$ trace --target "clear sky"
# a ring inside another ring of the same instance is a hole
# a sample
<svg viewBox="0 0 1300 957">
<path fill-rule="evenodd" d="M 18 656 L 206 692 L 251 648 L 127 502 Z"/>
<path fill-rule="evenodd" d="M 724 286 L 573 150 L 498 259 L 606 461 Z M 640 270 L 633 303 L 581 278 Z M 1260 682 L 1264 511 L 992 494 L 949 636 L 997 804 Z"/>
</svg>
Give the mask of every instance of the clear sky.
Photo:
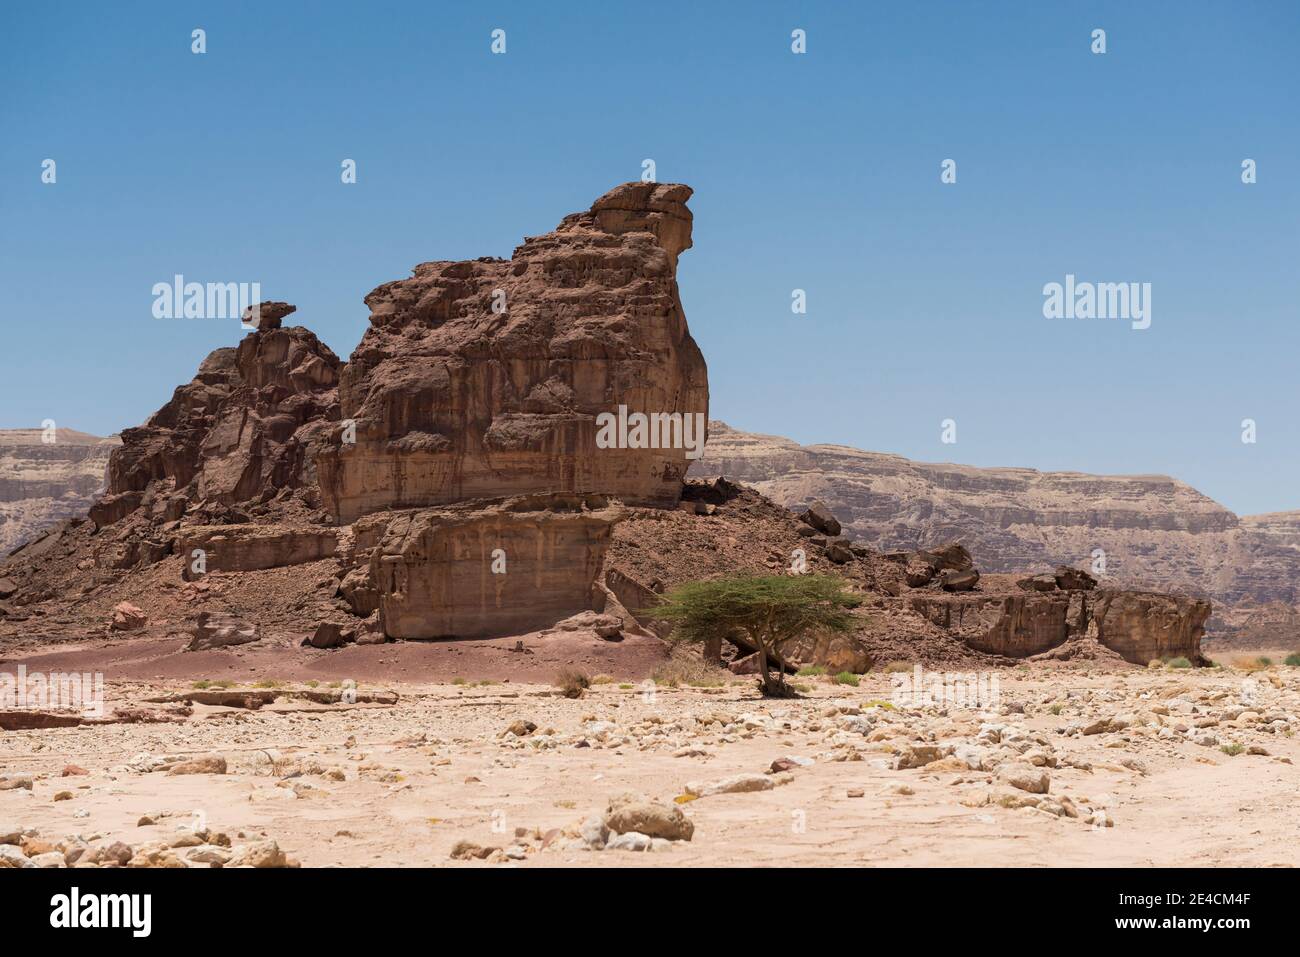
<svg viewBox="0 0 1300 957">
<path fill-rule="evenodd" d="M 1300 4 L 1290 2 L 582 3 L 5 3 L 0 25 L 0 427 L 37 427 L 43 419 L 100 435 L 143 422 L 213 349 L 243 336 L 235 321 L 154 319 L 152 286 L 179 273 L 196 282 L 258 281 L 346 359 L 366 326 L 365 293 L 425 260 L 501 256 L 655 160 L 659 180 L 694 186 L 695 247 L 681 257 L 679 279 L 688 320 L 709 364 L 713 414 L 740 428 L 943 461 L 1113 473 L 1172 473 L 1241 513 L 1300 508 L 1300 422 L 1297 418 L 1300 254 Z M 1043 286 L 1070 274 L 1082 281 L 1152 283 L 1152 323 L 1043 318 Z M 340 163 L 356 160 L 357 184 L 341 184 Z M 794 288 L 807 290 L 807 314 L 791 313 Z M 207 53 L 191 53 L 193 29 L 207 30 Z M 793 29 L 807 30 L 807 53 L 791 53 Z M 957 161 L 957 183 L 939 182 L 944 159 Z M 1256 160 L 1258 183 L 1242 184 L 1241 162 Z M 941 443 L 941 421 L 956 420 L 956 444 Z M 506 54 L 490 52 L 493 29 L 506 30 Z M 45 158 L 57 161 L 57 183 L 40 182 Z M 1107 53 L 1091 53 L 1093 29 L 1105 29 Z M 1244 418 L 1257 421 L 1257 442 L 1241 442 Z"/>
</svg>

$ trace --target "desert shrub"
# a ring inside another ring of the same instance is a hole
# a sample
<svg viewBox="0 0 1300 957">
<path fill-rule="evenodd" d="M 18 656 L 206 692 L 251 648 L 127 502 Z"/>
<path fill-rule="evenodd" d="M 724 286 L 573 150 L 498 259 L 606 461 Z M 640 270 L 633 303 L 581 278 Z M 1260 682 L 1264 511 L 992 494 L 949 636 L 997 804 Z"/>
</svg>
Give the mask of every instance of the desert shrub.
<svg viewBox="0 0 1300 957">
<path fill-rule="evenodd" d="M 1271 667 L 1273 663 L 1272 659 L 1266 656 L 1259 656 L 1256 660 L 1260 667 L 1265 668 Z"/>
<path fill-rule="evenodd" d="M 856 688 L 859 684 L 859 676 L 851 672 L 843 671 L 834 676 L 832 680 L 836 684 L 848 685 Z"/>
<path fill-rule="evenodd" d="M 840 634 L 852 632 L 857 621 L 849 610 L 858 607 L 863 599 L 848 591 L 846 582 L 837 576 L 812 574 L 804 575 L 737 575 L 686 583 L 671 590 L 654 610 L 655 617 L 674 624 L 672 640 L 705 644 L 720 634 L 743 633 L 758 652 L 759 689 L 766 695 L 786 697 L 791 692 L 779 663 L 784 657 L 781 651 L 788 643 L 814 630 Z"/>
<path fill-rule="evenodd" d="M 607 674 L 597 674 L 591 678 L 592 685 L 612 684 L 615 680 L 613 677 Z"/>
<path fill-rule="evenodd" d="M 816 665 L 801 667 L 796 673 L 796 677 L 808 677 L 825 675 L 828 671 L 824 666 Z"/>
<path fill-rule="evenodd" d="M 559 688 L 566 698 L 580 698 L 591 684 L 590 678 L 582 671 L 572 668 L 566 668 L 558 672 L 554 681 L 555 687 Z"/>
<path fill-rule="evenodd" d="M 721 667 L 684 652 L 674 650 L 667 662 L 656 669 L 651 676 L 656 685 L 676 688 L 682 685 L 697 687 L 721 687 L 731 677 L 730 673 Z"/>
<path fill-rule="evenodd" d="M 1171 659 L 1167 662 L 1167 666 L 1172 669 L 1184 669 L 1193 667 L 1190 660 L 1185 657 L 1180 656 Z"/>
<path fill-rule="evenodd" d="M 1284 663 L 1288 666 L 1296 667 L 1300 665 L 1300 652 L 1293 652 L 1285 658 Z"/>
<path fill-rule="evenodd" d="M 204 679 L 202 680 L 194 681 L 192 684 L 192 688 L 196 690 L 203 690 L 212 687 L 212 683 L 210 680 Z"/>
<path fill-rule="evenodd" d="M 912 663 L 901 661 L 889 661 L 882 669 L 884 673 L 898 673 L 909 672 L 913 670 Z"/>
<path fill-rule="evenodd" d="M 1234 742 L 1230 744 L 1222 745 L 1220 749 L 1222 752 L 1230 756 L 1236 756 L 1242 753 L 1246 749 L 1239 743 Z"/>
</svg>

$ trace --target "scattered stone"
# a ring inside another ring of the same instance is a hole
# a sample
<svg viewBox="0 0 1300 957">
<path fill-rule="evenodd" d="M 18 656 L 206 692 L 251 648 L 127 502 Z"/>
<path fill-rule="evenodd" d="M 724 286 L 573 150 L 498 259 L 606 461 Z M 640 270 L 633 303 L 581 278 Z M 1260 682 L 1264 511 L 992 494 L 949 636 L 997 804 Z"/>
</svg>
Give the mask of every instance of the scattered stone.
<svg viewBox="0 0 1300 957">
<path fill-rule="evenodd" d="M 462 860 L 469 860 L 473 859 L 484 860 L 502 849 L 498 847 L 484 847 L 466 840 L 461 840 L 454 845 L 450 853 L 451 859 Z"/>
<path fill-rule="evenodd" d="M 1050 786 L 1050 776 L 1046 770 L 1026 764 L 1010 764 L 999 768 L 998 775 L 999 779 L 1019 790 L 1037 794 L 1047 794 Z"/>
<path fill-rule="evenodd" d="M 636 794 L 624 794 L 611 798 L 602 821 L 610 831 L 620 834 L 634 832 L 651 837 L 657 837 L 669 840 L 691 840 L 696 826 L 678 807 L 665 805 Z"/>
<path fill-rule="evenodd" d="M 826 535 L 834 537 L 840 536 L 842 531 L 841 524 L 826 505 L 818 500 L 813 500 L 805 511 L 798 517 L 809 526 Z"/>
<path fill-rule="evenodd" d="M 292 866 L 275 840 L 262 840 L 234 847 L 226 867 L 280 868 Z"/>
<path fill-rule="evenodd" d="M 168 775 L 209 774 L 227 774 L 227 761 L 222 755 L 205 755 L 173 765 L 168 771 Z"/>
<path fill-rule="evenodd" d="M 129 602 L 124 601 L 114 606 L 110 629 L 116 631 L 134 631 L 143 629 L 147 623 L 148 617 L 140 608 Z"/>
<path fill-rule="evenodd" d="M 768 790 L 775 788 L 775 781 L 773 776 L 752 773 L 735 775 L 713 782 L 688 782 L 685 788 L 686 794 L 699 798 L 728 793 L 741 793 Z"/>
<path fill-rule="evenodd" d="M 905 748 L 899 753 L 894 765 L 896 769 L 903 770 L 923 767 L 937 761 L 946 756 L 949 752 L 942 748 L 935 746 L 924 745 Z"/>
</svg>

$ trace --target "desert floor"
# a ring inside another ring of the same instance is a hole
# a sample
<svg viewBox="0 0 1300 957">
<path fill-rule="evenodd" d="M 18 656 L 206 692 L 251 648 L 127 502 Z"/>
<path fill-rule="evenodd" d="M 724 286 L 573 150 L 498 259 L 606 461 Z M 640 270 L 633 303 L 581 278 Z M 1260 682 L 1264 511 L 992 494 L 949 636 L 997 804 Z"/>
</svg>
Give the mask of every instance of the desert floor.
<svg viewBox="0 0 1300 957">
<path fill-rule="evenodd" d="M 107 709 L 143 708 L 154 721 L 3 732 L 0 746 L 0 865 L 130 862 L 133 866 L 300 863 L 304 866 L 990 865 L 995 866 L 1297 865 L 1300 861 L 1300 816 L 1296 812 L 1300 669 L 1276 665 L 1261 671 L 1030 666 L 1001 670 L 995 707 L 892 707 L 892 676 L 873 672 L 852 688 L 824 677 L 796 678 L 806 695 L 798 700 L 762 700 L 748 678 L 712 687 L 660 686 L 638 677 L 596 683 L 578 700 L 564 697 L 548 683 L 488 682 L 468 669 L 453 681 L 359 680 L 357 702 L 317 703 L 296 694 L 335 697 L 347 687 L 328 676 L 259 689 L 281 697 L 259 708 L 148 701 L 192 693 L 194 680 L 109 677 Z M 600 824 L 610 799 L 627 791 L 644 796 L 659 827 L 681 828 L 680 812 L 695 826 L 691 840 L 616 838 Z M 403 646 L 377 646 L 396 676 L 407 672 Z M 37 656 L 26 667 L 55 669 L 57 656 Z"/>
</svg>

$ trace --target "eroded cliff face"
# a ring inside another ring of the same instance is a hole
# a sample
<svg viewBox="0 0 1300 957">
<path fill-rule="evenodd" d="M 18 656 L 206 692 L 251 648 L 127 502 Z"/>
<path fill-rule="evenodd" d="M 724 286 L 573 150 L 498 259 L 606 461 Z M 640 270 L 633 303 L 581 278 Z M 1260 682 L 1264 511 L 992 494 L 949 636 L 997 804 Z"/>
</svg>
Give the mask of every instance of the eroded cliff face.
<svg viewBox="0 0 1300 957">
<path fill-rule="evenodd" d="M 825 501 L 845 525 L 844 534 L 884 551 L 920 549 L 937 542 L 962 540 L 983 570 L 999 574 L 1066 564 L 1092 568 L 1095 549 L 1105 552 L 1104 585 L 1117 588 L 1151 588 L 1213 598 L 1217 609 L 1214 631 L 1230 636 L 1250 634 L 1257 641 L 1292 637 L 1300 595 L 1300 512 L 1241 518 L 1184 483 L 1165 476 L 1108 476 L 914 462 L 902 457 L 832 445 L 803 446 L 780 437 L 741 432 L 714 421 L 704 458 L 692 468 L 692 475 L 722 475 L 751 484 L 785 506 L 798 509 L 814 498 Z"/>
<path fill-rule="evenodd" d="M 83 514 L 105 487 L 107 465 L 110 454 L 120 443 L 116 437 L 104 438 L 57 426 L 52 432 L 36 429 L 0 430 L 0 556 L 5 554 L 57 522 Z"/>
<path fill-rule="evenodd" d="M 467 638 L 529 633 L 593 606 L 593 585 L 602 566 L 614 524 L 623 514 L 622 508 L 600 497 L 558 494 L 519 497 L 503 501 L 474 503 L 437 509 L 403 511 L 373 517 L 366 535 L 380 538 L 369 557 L 368 580 L 376 595 L 385 634 L 400 638 Z"/>
<path fill-rule="evenodd" d="M 382 285 L 367 296 L 371 324 L 343 372 L 339 389 L 343 425 L 319 459 L 320 486 L 328 509 L 345 524 L 375 509 L 432 505 L 537 492 L 602 492 L 636 505 L 670 506 L 679 499 L 688 462 L 684 448 L 602 448 L 597 445 L 597 415 L 619 411 L 708 416 L 706 363 L 688 330 L 675 279 L 676 257 L 691 244 L 690 188 L 681 185 L 628 183 L 605 194 L 586 212 L 567 216 L 553 232 L 527 239 L 509 259 L 422 263 L 411 278 Z M 348 425 L 355 425 L 355 443 L 346 442 Z"/>
</svg>

